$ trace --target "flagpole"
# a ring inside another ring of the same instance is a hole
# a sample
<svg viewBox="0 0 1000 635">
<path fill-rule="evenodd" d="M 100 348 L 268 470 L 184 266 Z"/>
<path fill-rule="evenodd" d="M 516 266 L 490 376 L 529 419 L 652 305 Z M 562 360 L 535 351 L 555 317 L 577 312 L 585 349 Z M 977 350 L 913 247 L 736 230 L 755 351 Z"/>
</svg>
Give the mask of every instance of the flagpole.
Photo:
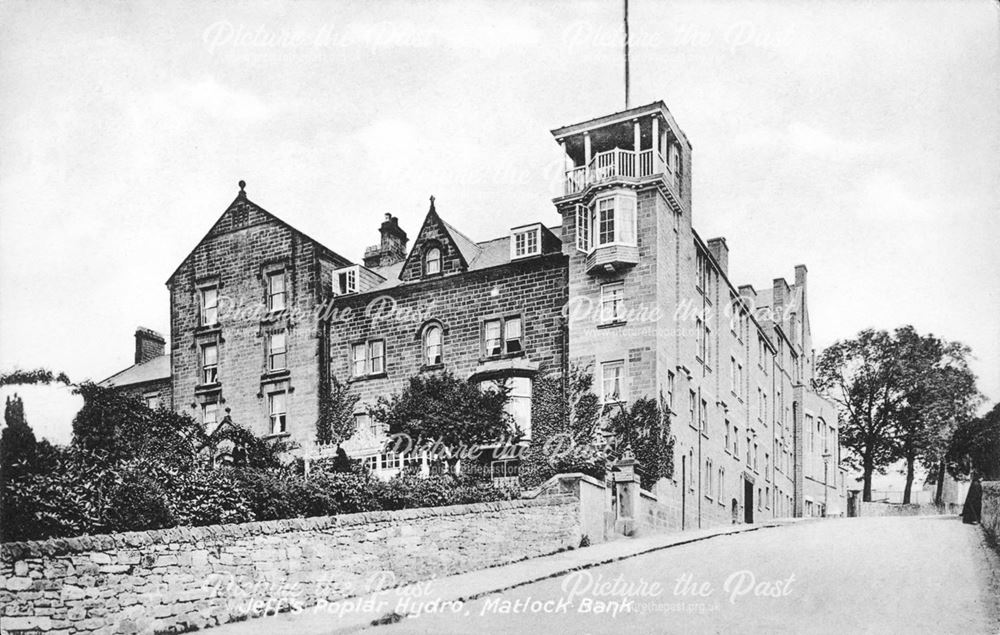
<svg viewBox="0 0 1000 635">
<path fill-rule="evenodd" d="M 630 109 L 630 83 L 629 60 L 629 32 L 628 9 L 629 0 L 624 0 L 624 54 L 625 66 L 624 70 L 625 86 L 625 109 Z"/>
</svg>

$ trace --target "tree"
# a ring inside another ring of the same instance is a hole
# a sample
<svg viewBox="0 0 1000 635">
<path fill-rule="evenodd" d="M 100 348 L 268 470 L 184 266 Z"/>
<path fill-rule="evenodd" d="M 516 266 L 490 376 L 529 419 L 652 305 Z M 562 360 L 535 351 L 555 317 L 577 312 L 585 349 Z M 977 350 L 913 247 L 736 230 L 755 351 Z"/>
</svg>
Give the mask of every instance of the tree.
<svg viewBox="0 0 1000 635">
<path fill-rule="evenodd" d="M 405 434 L 415 443 L 433 442 L 441 444 L 449 454 L 449 463 L 454 464 L 456 454 L 460 449 L 494 443 L 513 433 L 516 440 L 520 432 L 513 429 L 511 416 L 505 411 L 509 390 L 501 381 L 496 384 L 496 389 L 484 390 L 476 383 L 455 377 L 449 370 L 437 373 L 411 377 L 404 390 L 388 399 L 381 397 L 371 413 L 375 420 L 387 425 L 390 435 Z"/>
<path fill-rule="evenodd" d="M 977 418 L 970 418 L 959 422 L 949 442 L 945 458 L 950 473 L 955 477 L 966 476 L 976 471 L 984 480 L 1000 480 L 1000 402 L 985 415 Z"/>
<path fill-rule="evenodd" d="M 817 387 L 838 405 L 843 423 L 841 430 L 841 443 L 849 451 L 845 462 L 854 467 L 860 467 L 863 473 L 863 501 L 870 501 L 872 477 L 875 472 L 884 473 L 886 467 L 899 457 L 899 447 L 895 437 L 895 431 L 904 397 L 904 378 L 901 368 L 898 342 L 887 331 L 868 329 L 862 331 L 853 339 L 837 341 L 823 352 L 817 364 Z"/>
<path fill-rule="evenodd" d="M 352 393 L 347 386 L 334 377 L 329 383 L 321 388 L 319 415 L 316 426 L 317 430 L 316 441 L 321 444 L 337 443 L 338 445 L 352 436 L 354 432 L 354 410 L 360 396 Z"/>
<path fill-rule="evenodd" d="M 4 416 L 6 426 L 0 436 L 0 465 L 6 478 L 33 465 L 35 461 L 37 441 L 33 431 L 26 421 L 21 398 L 16 393 L 11 397 L 7 397 Z"/>
<path fill-rule="evenodd" d="M 970 419 L 979 400 L 975 377 L 968 366 L 969 348 L 961 343 L 942 340 L 931 334 L 921 336 L 910 325 L 896 330 L 895 338 L 899 346 L 900 367 L 905 388 L 896 429 L 896 437 L 900 456 L 906 461 L 906 480 L 903 503 L 910 503 L 916 463 L 920 462 L 926 469 L 935 471 L 938 486 L 936 500 L 940 502 L 945 466 L 944 459 L 949 441 L 958 422 Z"/>
</svg>

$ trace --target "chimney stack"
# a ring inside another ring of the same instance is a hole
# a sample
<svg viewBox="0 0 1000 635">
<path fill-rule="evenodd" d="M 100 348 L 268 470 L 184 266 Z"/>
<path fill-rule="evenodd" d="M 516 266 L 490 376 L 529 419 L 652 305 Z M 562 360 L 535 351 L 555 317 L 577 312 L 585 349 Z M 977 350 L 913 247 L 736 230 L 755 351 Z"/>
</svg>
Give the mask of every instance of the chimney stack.
<svg viewBox="0 0 1000 635">
<path fill-rule="evenodd" d="M 144 363 L 156 357 L 163 355 L 165 350 L 165 340 L 163 336 L 157 332 L 144 327 L 138 327 L 135 332 L 135 344 L 134 363 L 139 364 Z"/>
<path fill-rule="evenodd" d="M 728 256 L 729 252 L 725 237 L 718 237 L 707 240 L 707 246 L 709 251 L 718 264 L 724 276 L 728 277 Z"/>
<path fill-rule="evenodd" d="M 406 259 L 407 234 L 399 226 L 397 218 L 387 213 L 384 220 L 379 229 L 381 236 L 380 244 L 367 247 L 363 259 L 365 267 L 371 268 L 376 267 L 386 267 Z"/>
</svg>

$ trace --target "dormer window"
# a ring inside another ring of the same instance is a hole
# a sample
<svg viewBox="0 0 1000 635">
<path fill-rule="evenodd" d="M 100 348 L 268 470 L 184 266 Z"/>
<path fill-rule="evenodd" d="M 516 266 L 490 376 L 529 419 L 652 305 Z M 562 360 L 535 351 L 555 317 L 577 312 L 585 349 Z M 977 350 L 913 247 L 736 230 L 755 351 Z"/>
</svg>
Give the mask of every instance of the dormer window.
<svg viewBox="0 0 1000 635">
<path fill-rule="evenodd" d="M 591 206 L 578 206 L 576 215 L 577 227 L 577 249 L 589 253 L 597 248 L 610 245 L 636 245 L 636 196 L 630 193 L 620 193 L 596 199 Z"/>
<path fill-rule="evenodd" d="M 424 253 L 424 275 L 435 275 L 441 273 L 442 257 L 440 248 L 436 247 L 431 247 Z"/>
<path fill-rule="evenodd" d="M 336 278 L 337 291 L 338 295 L 343 295 L 356 293 L 358 289 L 357 283 L 358 281 L 358 266 L 342 269 L 337 271 Z"/>
<path fill-rule="evenodd" d="M 536 223 L 532 225 L 514 228 L 511 233 L 511 260 L 541 254 L 541 225 Z"/>
</svg>

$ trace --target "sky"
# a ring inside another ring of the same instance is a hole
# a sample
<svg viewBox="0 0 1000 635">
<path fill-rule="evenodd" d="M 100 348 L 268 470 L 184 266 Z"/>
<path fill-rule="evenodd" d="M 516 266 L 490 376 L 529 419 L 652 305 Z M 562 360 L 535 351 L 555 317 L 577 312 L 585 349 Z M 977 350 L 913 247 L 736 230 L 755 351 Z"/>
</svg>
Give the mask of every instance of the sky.
<svg viewBox="0 0 1000 635">
<path fill-rule="evenodd" d="M 594 2 L 107 2 L 7 0 L 0 5 L 0 369 L 47 367 L 78 380 L 100 380 L 131 364 L 135 326 L 169 332 L 169 303 L 165 281 L 233 199 L 243 178 L 251 199 L 349 259 L 359 260 L 387 212 L 414 236 L 434 194 L 440 215 L 479 241 L 504 235 L 519 223 L 560 221 L 550 200 L 559 193 L 561 157 L 549 130 L 624 108 L 621 0 Z M 981 389 L 992 404 L 1000 398 L 1000 6 L 997 2 L 660 2 L 631 0 L 632 105 L 663 99 L 693 144 L 693 217 L 702 237 L 727 237 L 732 282 L 765 287 L 803 262 L 809 267 L 811 321 L 817 350 L 866 327 L 891 328 L 905 324 L 971 345 Z M 28 419 L 42 436 L 67 441 L 75 399 L 63 389 L 23 389 Z"/>
</svg>

